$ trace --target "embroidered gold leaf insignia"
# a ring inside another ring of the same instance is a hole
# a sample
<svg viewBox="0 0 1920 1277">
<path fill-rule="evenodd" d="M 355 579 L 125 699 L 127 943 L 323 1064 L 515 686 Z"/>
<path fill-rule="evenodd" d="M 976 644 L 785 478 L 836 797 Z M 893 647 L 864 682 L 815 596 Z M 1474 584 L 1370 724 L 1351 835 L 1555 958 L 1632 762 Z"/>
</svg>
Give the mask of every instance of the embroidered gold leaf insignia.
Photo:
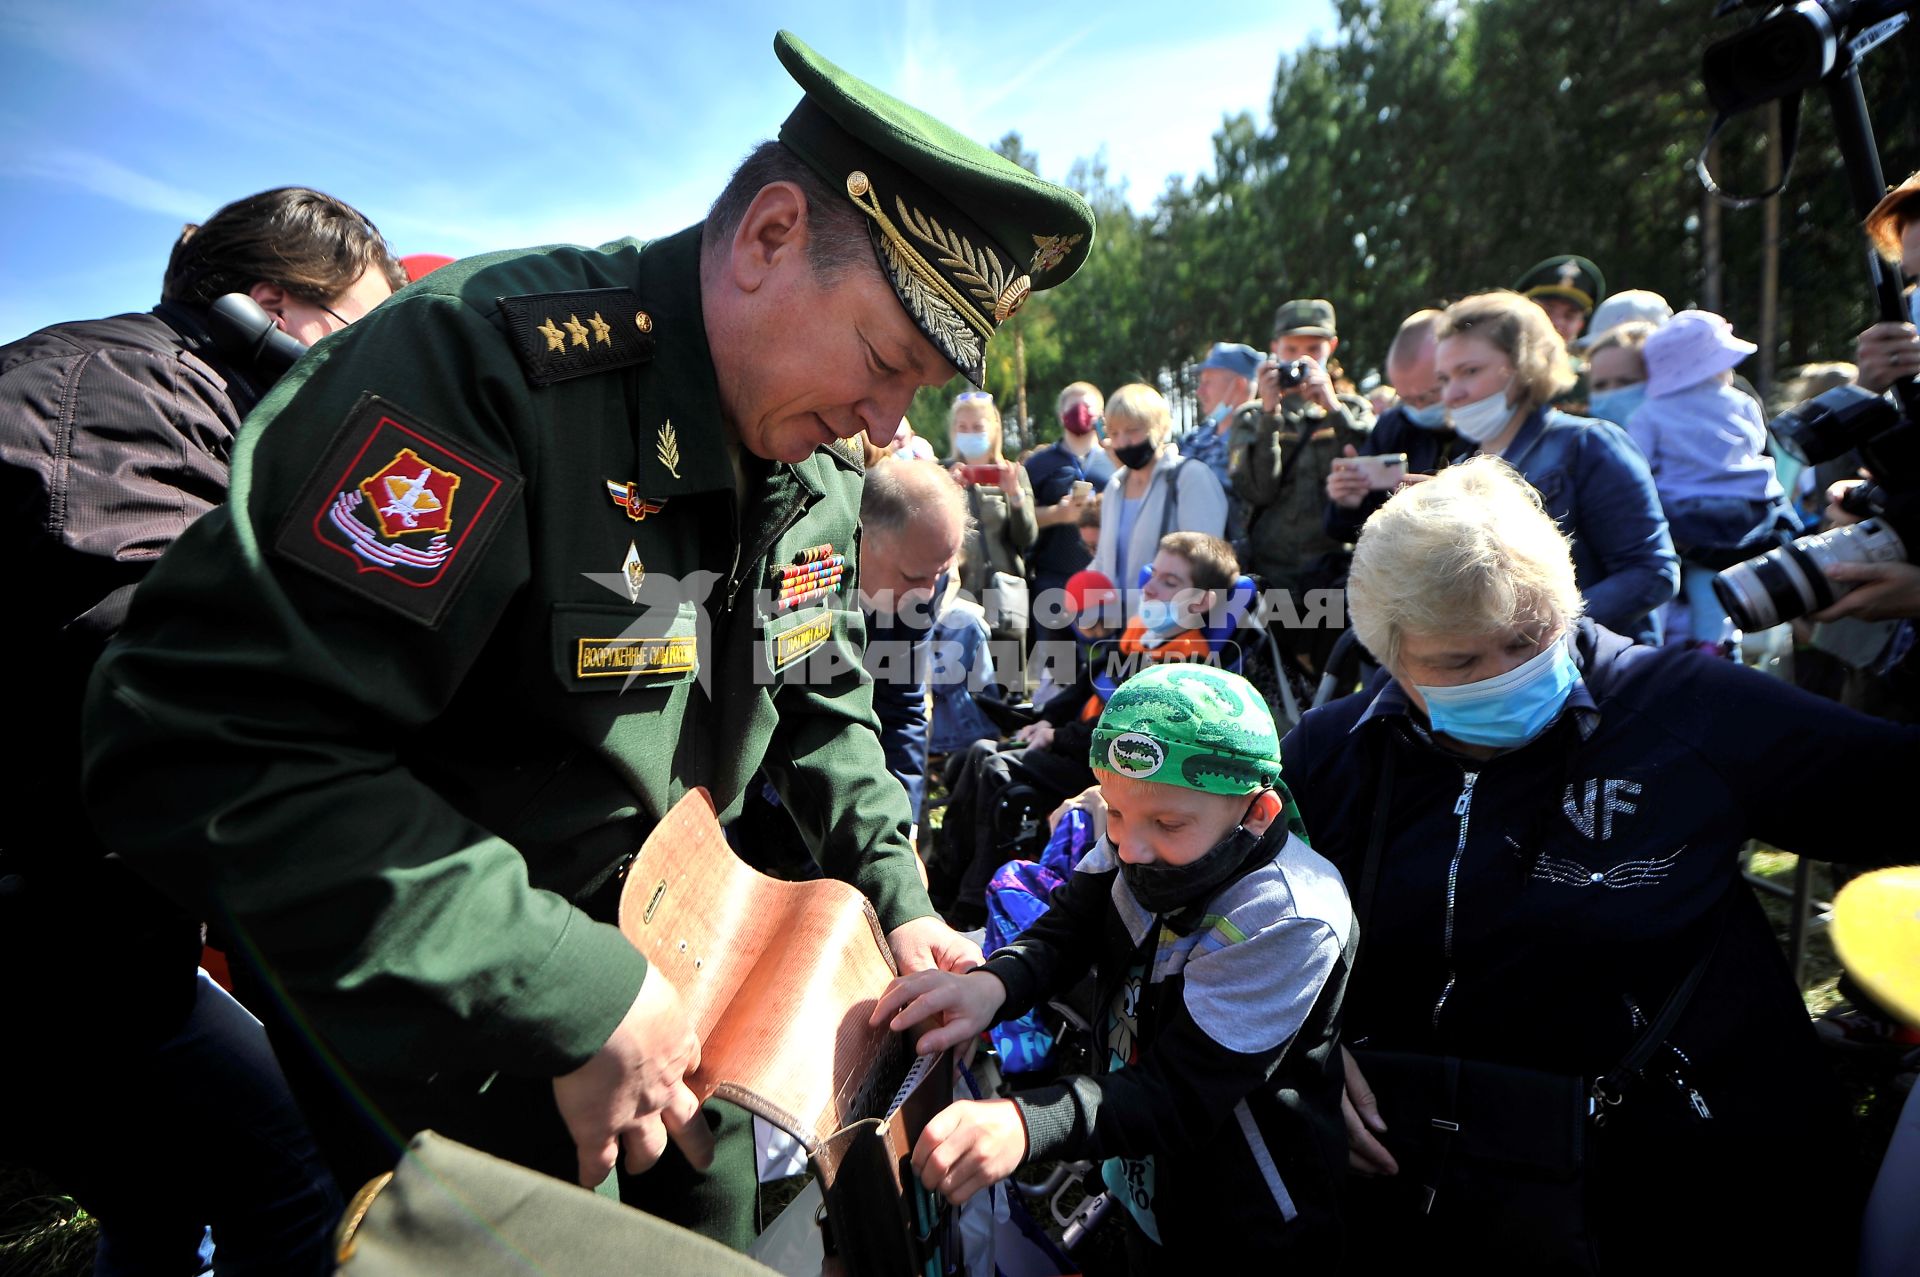
<svg viewBox="0 0 1920 1277">
<path fill-rule="evenodd" d="M 977 364 L 982 356 L 980 344 L 972 328 L 950 304 L 923 281 L 905 256 L 905 250 L 893 238 L 883 238 L 882 244 L 890 275 L 903 293 L 908 306 L 915 318 L 930 329 L 967 368 Z"/>
<path fill-rule="evenodd" d="M 659 428 L 657 440 L 657 457 L 676 481 L 682 478 L 677 468 L 681 458 L 677 442 L 677 433 L 669 419 Z"/>
<path fill-rule="evenodd" d="M 1083 238 L 1083 233 L 1069 236 L 1032 236 L 1036 251 L 1029 268 L 1030 273 L 1037 274 L 1050 270 L 1061 262 Z"/>
<path fill-rule="evenodd" d="M 1006 287 L 1006 272 L 994 254 L 984 249 L 977 250 L 965 236 L 945 230 L 936 219 L 916 209 L 911 209 L 896 195 L 896 207 L 903 225 L 917 238 L 937 250 L 935 260 L 945 267 L 984 305 L 992 305 Z"/>
<path fill-rule="evenodd" d="M 565 347 L 565 339 L 561 329 L 554 325 L 552 320 L 549 316 L 537 330 L 546 337 L 549 351 L 563 351 Z"/>
</svg>

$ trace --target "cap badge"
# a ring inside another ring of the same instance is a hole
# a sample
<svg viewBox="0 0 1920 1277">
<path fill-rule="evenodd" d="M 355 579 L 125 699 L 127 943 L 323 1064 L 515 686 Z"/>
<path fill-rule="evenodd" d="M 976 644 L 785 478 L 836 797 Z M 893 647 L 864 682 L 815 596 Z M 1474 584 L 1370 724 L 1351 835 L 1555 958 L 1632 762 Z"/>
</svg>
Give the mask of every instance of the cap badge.
<svg viewBox="0 0 1920 1277">
<path fill-rule="evenodd" d="M 1038 274 L 1054 269 L 1084 238 L 1083 233 L 1069 236 L 1056 235 L 1032 237 L 1037 250 L 1029 267 L 1030 274 Z"/>
</svg>

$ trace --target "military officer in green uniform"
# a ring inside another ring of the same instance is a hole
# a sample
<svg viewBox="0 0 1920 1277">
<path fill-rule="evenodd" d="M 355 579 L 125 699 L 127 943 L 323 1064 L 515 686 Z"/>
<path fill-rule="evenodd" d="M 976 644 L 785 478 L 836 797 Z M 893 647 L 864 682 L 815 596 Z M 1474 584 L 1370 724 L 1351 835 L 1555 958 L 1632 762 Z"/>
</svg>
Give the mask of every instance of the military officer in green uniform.
<svg viewBox="0 0 1920 1277">
<path fill-rule="evenodd" d="M 1535 265 L 1516 282 L 1514 290 L 1535 301 L 1546 313 L 1567 349 L 1567 361 L 1576 378 L 1574 386 L 1553 401 L 1553 406 L 1576 415 L 1587 414 L 1590 395 L 1586 363 L 1575 352 L 1575 344 L 1588 324 L 1596 307 L 1606 296 L 1604 276 L 1592 261 L 1577 255 L 1565 254 L 1553 256 Z"/>
<path fill-rule="evenodd" d="M 1237 410 L 1228 436 L 1232 492 L 1248 509 L 1248 552 L 1241 558 L 1266 589 L 1291 591 L 1296 615 L 1311 615 L 1307 591 L 1335 589 L 1344 581 L 1347 549 L 1324 529 L 1325 484 L 1334 459 L 1366 439 L 1373 426 L 1372 408 L 1364 398 L 1335 392 L 1327 366 L 1339 344 L 1335 307 L 1325 299 L 1294 299 L 1277 308 L 1271 350 L 1276 359 L 1263 366 L 1255 383 L 1260 397 Z M 1339 631 L 1322 625 L 1306 633 L 1277 631 L 1279 638 L 1317 668 Z M 1289 369 L 1304 375 L 1283 385 L 1282 372 Z"/>
<path fill-rule="evenodd" d="M 1032 292 L 1064 281 L 1087 255 L 1094 227 L 1086 203 L 842 71 L 784 32 L 775 52 L 806 93 L 779 133 L 747 159 L 704 222 L 663 240 L 494 254 L 442 268 L 300 362 L 250 418 L 234 455 L 232 502 L 192 527 L 150 577 L 92 686 L 87 714 L 89 810 L 111 847 L 165 886 L 209 910 L 278 996 L 280 1040 L 311 1038 L 286 1062 L 347 1190 L 391 1164 L 404 1137 L 425 1126 L 527 1165 L 596 1185 L 623 1159 L 622 1197 L 738 1246 L 752 1238 L 752 1158 L 744 1114 L 696 1107 L 682 1079 L 699 1053 L 675 991 L 609 923 L 619 870 L 659 818 L 690 788 L 705 785 L 728 820 L 763 763 L 824 869 L 868 895 L 902 969 L 966 966 L 977 951 L 934 917 L 906 836 L 912 814 L 885 764 L 859 656 L 865 630 L 856 597 L 863 433 L 890 438 L 916 387 L 984 376 L 986 339 Z"/>
</svg>

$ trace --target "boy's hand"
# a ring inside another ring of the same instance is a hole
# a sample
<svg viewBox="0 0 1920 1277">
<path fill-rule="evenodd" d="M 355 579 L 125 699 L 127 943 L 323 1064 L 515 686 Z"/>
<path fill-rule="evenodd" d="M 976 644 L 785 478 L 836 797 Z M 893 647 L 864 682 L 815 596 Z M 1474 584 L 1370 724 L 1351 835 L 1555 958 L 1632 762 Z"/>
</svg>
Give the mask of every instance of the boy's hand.
<svg viewBox="0 0 1920 1277">
<path fill-rule="evenodd" d="M 1341 1050 L 1344 1073 L 1344 1087 L 1341 1102 L 1342 1113 L 1349 1144 L 1349 1167 L 1357 1172 L 1370 1175 L 1393 1175 L 1398 1173 L 1397 1162 L 1376 1136 L 1387 1132 L 1386 1123 L 1379 1113 L 1375 1096 L 1353 1056 L 1342 1045 Z"/>
<path fill-rule="evenodd" d="M 1011 1175 L 1020 1165 L 1027 1151 L 1026 1129 L 1015 1104 L 1009 1100 L 955 1102 L 928 1122 L 912 1151 L 912 1166 L 927 1190 L 939 1193 L 956 1205 L 963 1204 L 976 1193 Z"/>
<path fill-rule="evenodd" d="M 915 1048 L 918 1054 L 928 1055 L 967 1041 L 986 1029 L 1007 997 L 1005 987 L 998 979 L 983 971 L 961 975 L 939 970 L 928 970 L 896 978 L 883 993 L 868 1021 L 871 1027 L 885 1022 L 896 1032 L 932 1019 L 934 1026 L 922 1035 Z"/>
</svg>

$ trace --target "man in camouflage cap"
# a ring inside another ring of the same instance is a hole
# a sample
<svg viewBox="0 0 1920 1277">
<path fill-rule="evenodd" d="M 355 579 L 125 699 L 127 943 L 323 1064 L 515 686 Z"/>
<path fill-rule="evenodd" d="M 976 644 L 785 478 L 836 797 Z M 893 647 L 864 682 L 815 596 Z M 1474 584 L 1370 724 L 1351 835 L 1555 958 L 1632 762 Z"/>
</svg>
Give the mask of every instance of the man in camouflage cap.
<svg viewBox="0 0 1920 1277">
<path fill-rule="evenodd" d="M 885 766 L 860 657 L 866 627 L 855 605 L 863 433 L 884 443 L 918 387 L 983 374 L 987 338 L 1032 292 L 1064 281 L 1086 256 L 1095 228 L 1085 203 L 841 70 L 783 31 L 774 51 L 806 92 L 779 135 L 750 154 L 702 223 L 662 240 L 496 253 L 443 267 L 304 359 L 253 415 L 233 467 L 235 503 L 196 524 L 151 576 L 93 686 L 89 715 L 89 813 L 127 861 L 226 923 L 288 1003 L 274 1026 L 338 1177 L 349 1187 L 390 1166 L 403 1138 L 425 1126 L 553 1175 L 607 1186 L 623 1145 L 622 1198 L 739 1246 L 752 1237 L 752 1156 L 744 1114 L 716 1105 L 702 1118 L 682 1080 L 698 1049 L 674 988 L 610 925 L 622 866 L 676 799 L 704 785 L 728 821 L 763 763 L 825 872 L 867 893 L 902 969 L 966 965 L 975 951 L 933 916 L 907 836 L 912 813 Z"/>
<path fill-rule="evenodd" d="M 1337 1019 L 1358 933 L 1339 873 L 1307 844 L 1295 805 L 1280 779 L 1279 743 L 1270 711 L 1245 678 L 1203 665 L 1160 664 L 1135 674 L 1114 693 L 1097 724 L 1089 760 L 1099 779 L 1108 829 L 1027 931 L 970 974 L 928 971 L 902 977 L 881 997 L 874 1014 L 904 1028 L 932 1017 L 939 1026 L 920 1037 L 922 1053 L 957 1044 L 1079 981 L 1091 957 L 1098 988 L 1092 1073 L 1024 1089 L 1008 1100 L 958 1102 L 930 1121 L 913 1149 L 912 1165 L 926 1186 L 958 1202 L 1022 1166 L 1050 1160 L 1094 1159 L 1128 1226 L 1130 1271 L 1165 1272 L 1175 1257 L 1203 1255 L 1229 1268 L 1337 1257 L 1341 1245 L 1337 1193 L 1346 1161 Z"/>
<path fill-rule="evenodd" d="M 1276 359 L 1262 367 L 1257 383 L 1258 399 L 1238 411 L 1230 435 L 1231 492 L 1247 509 L 1247 543 L 1240 557 L 1266 589 L 1293 592 L 1296 616 L 1316 615 L 1304 597 L 1308 591 L 1336 589 L 1344 577 L 1348 548 L 1323 529 L 1324 487 L 1334 459 L 1365 442 L 1374 424 L 1371 406 L 1359 396 L 1335 393 L 1328 366 L 1339 344 L 1334 306 L 1324 299 L 1295 299 L 1278 307 L 1271 350 Z M 1278 639 L 1317 668 L 1339 633 L 1325 626 L 1307 631 L 1277 630 Z"/>
<path fill-rule="evenodd" d="M 1535 265 L 1516 282 L 1514 289 L 1540 305 L 1568 350 L 1567 361 L 1576 378 L 1574 386 L 1553 401 L 1554 406 L 1570 413 L 1583 414 L 1588 410 L 1590 394 L 1586 364 L 1575 352 L 1575 345 L 1600 302 L 1606 297 L 1605 281 L 1598 267 L 1590 260 L 1577 255 L 1565 254 L 1551 257 Z"/>
</svg>

